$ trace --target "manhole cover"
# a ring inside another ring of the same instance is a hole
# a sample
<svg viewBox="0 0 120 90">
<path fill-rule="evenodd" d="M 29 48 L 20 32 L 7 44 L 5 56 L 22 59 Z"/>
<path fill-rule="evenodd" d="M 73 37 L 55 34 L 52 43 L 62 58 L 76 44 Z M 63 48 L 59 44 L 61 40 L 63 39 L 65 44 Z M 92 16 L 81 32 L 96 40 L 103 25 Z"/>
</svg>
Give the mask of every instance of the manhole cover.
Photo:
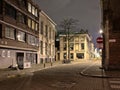
<svg viewBox="0 0 120 90">
<path fill-rule="evenodd" d="M 76 83 L 74 82 L 68 81 L 70 82 L 66 81 L 68 82 L 62 81 L 60 82 L 58 82 L 54 84 L 52 84 L 53 87 L 57 87 L 61 88 L 59 87 L 64 88 L 69 88 L 73 87 Z"/>
</svg>

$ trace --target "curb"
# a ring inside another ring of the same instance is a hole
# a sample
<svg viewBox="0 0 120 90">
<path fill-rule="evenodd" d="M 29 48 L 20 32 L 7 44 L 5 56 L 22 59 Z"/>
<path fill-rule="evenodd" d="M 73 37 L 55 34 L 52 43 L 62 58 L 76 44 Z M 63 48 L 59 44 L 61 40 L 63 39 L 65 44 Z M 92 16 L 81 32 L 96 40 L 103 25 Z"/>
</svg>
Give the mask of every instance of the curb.
<svg viewBox="0 0 120 90">
<path fill-rule="evenodd" d="M 112 77 L 104 75 L 96 75 L 86 74 L 83 72 L 78 73 L 83 76 L 89 77 L 100 78 L 112 78 Z"/>
</svg>

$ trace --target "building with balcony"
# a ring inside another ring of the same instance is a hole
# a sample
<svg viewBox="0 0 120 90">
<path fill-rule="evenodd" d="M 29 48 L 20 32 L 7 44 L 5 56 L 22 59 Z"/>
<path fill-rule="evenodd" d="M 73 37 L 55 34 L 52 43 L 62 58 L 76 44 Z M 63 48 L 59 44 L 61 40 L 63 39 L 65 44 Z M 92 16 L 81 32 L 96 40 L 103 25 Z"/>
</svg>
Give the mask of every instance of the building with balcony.
<svg viewBox="0 0 120 90">
<path fill-rule="evenodd" d="M 39 18 L 40 22 L 39 20 L 40 25 L 39 40 L 40 44 L 39 45 L 39 63 L 47 63 L 55 61 L 55 40 L 56 28 L 56 24 L 45 12 L 41 11 L 40 14 L 40 18 L 39 16 L 40 20 Z"/>
<path fill-rule="evenodd" d="M 93 59 L 91 58 L 95 56 L 93 56 L 94 54 L 93 55 L 94 49 L 94 44 L 90 41 L 92 40 L 90 36 L 88 36 L 90 35 L 86 33 L 84 34 L 78 33 L 74 35 L 72 34 L 69 35 L 70 38 L 72 38 L 68 40 L 66 36 L 66 35 L 61 34 L 60 37 L 60 46 L 59 44 L 60 48 L 59 46 L 60 50 L 60 60 L 65 60 L 69 59 L 73 61 L 75 61 L 88 60 Z"/>
<path fill-rule="evenodd" d="M 31 64 L 36 64 L 38 60 L 38 56 L 39 44 L 39 9 L 37 5 L 35 4 L 30 0 L 0 0 L 0 68 L 6 68 L 12 65 L 13 66 L 19 65 L 18 66 L 19 68 L 23 68 L 30 67 Z"/>
</svg>

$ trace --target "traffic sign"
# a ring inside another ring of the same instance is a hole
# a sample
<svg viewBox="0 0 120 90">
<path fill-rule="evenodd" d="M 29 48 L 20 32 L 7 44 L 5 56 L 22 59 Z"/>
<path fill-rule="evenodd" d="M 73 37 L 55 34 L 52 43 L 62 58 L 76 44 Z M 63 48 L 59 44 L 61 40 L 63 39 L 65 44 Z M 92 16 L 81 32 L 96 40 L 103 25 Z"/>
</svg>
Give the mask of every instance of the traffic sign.
<svg viewBox="0 0 120 90">
<path fill-rule="evenodd" d="M 96 40 L 97 43 L 103 43 L 103 38 L 102 37 L 98 37 Z"/>
</svg>

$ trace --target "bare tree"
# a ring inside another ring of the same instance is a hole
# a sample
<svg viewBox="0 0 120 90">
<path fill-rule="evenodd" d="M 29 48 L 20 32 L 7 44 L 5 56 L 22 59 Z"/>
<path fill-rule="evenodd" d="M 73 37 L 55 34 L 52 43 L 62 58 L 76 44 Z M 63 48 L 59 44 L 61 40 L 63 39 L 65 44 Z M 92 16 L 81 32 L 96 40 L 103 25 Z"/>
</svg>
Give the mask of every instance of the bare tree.
<svg viewBox="0 0 120 90">
<path fill-rule="evenodd" d="M 61 21 L 59 26 L 60 28 L 60 34 L 61 34 L 65 35 L 67 43 L 67 62 L 70 62 L 70 41 L 74 36 L 77 29 L 78 22 L 79 21 L 72 18 L 66 18 L 68 19 L 63 19 L 63 21 Z"/>
</svg>

